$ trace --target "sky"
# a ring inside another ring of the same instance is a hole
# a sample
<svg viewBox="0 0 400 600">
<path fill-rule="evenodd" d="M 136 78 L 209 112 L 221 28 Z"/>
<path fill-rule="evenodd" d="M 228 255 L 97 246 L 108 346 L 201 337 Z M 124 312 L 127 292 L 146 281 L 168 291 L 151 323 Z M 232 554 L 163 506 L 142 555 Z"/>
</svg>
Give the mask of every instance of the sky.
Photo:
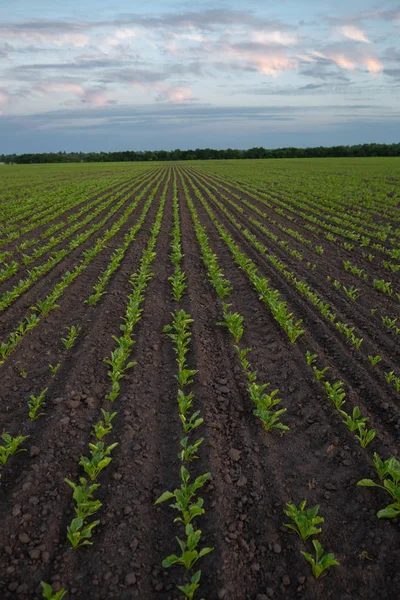
<svg viewBox="0 0 400 600">
<path fill-rule="evenodd" d="M 233 148 L 330 145 L 374 142 L 391 143 L 400 141 L 400 5 L 399 1 L 343 0 L 229 0 L 187 2 L 153 0 L 148 2 L 129 0 L 0 0 L 0 153 L 75 151 L 151 150 L 182 148 Z"/>
</svg>

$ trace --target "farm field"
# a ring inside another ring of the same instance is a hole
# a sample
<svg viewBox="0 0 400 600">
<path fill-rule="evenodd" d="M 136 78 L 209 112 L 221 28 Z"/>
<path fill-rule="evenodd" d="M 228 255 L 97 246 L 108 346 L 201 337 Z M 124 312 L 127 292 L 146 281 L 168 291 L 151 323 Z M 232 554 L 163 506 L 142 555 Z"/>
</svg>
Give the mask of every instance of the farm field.
<svg viewBox="0 0 400 600">
<path fill-rule="evenodd" d="M 158 162 L 63 165 L 0 166 L 0 369 L 1 373 L 0 510 L 0 598 L 63 598 L 103 600 L 176 600 L 182 598 L 237 600 L 296 599 L 385 600 L 398 597 L 400 549 L 400 470 L 399 459 L 400 403 L 400 162 L 397 158 Z M 326 559 L 311 565 L 319 541 Z"/>
</svg>

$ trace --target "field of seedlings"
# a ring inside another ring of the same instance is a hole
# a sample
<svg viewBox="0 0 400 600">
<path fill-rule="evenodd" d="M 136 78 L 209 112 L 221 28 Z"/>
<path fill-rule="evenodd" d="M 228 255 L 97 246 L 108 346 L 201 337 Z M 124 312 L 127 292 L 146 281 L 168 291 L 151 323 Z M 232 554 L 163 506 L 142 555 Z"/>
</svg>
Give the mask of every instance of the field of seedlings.
<svg viewBox="0 0 400 600">
<path fill-rule="evenodd" d="M 155 600 L 201 599 L 212 600 L 386 600 L 398 598 L 400 585 L 400 454 L 400 162 L 397 158 L 159 162 L 62 165 L 0 165 L 0 402 L 0 599 Z"/>
</svg>

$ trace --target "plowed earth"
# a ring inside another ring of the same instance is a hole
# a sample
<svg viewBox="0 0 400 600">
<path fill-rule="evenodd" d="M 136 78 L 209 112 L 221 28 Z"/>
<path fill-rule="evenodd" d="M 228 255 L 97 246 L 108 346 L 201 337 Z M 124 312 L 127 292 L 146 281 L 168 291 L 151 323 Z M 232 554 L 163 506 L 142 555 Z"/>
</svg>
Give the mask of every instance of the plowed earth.
<svg viewBox="0 0 400 600">
<path fill-rule="evenodd" d="M 249 193 L 233 181 L 225 183 L 195 167 L 178 166 L 227 280 L 234 286 L 228 301 L 245 319 L 244 345 L 252 348 L 251 360 L 260 381 L 269 381 L 272 389 L 279 388 L 289 433 L 265 432 L 253 414 L 243 374 L 227 330 L 216 325 L 222 318 L 222 305 L 208 280 L 181 181 L 178 186 L 187 292 L 181 305 L 194 318 L 189 364 L 198 371 L 193 388 L 198 408 L 204 416 L 202 452 L 192 469 L 198 474 L 210 471 L 213 475 L 204 492 L 206 514 L 198 519 L 205 544 L 215 550 L 201 561 L 202 581 L 200 598 L 235 600 L 295 599 L 386 600 L 399 596 L 400 535 L 398 522 L 378 521 L 376 512 L 389 502 L 382 491 L 356 488 L 358 479 L 376 476 L 371 464 L 374 450 L 385 458 L 397 454 L 400 423 L 399 394 L 385 382 L 383 372 L 400 364 L 399 342 L 370 312 L 376 305 L 390 315 L 396 303 L 341 268 L 348 255 L 339 246 L 324 242 L 325 254 L 317 257 L 303 244 L 279 229 L 277 224 L 294 228 L 318 245 L 318 237 L 306 229 L 300 216 L 294 224 L 264 205 L 258 192 Z M 96 307 L 84 303 L 115 249 L 138 218 L 150 189 L 106 248 L 65 291 L 58 304 L 20 344 L 1 368 L 1 430 L 28 436 L 27 450 L 12 457 L 3 469 L 0 487 L 0 598 L 40 599 L 40 580 L 68 589 L 68 598 L 96 600 L 170 600 L 179 598 L 180 567 L 163 570 L 161 560 L 176 550 L 177 526 L 168 502 L 156 508 L 154 502 L 163 491 L 179 486 L 180 461 L 177 456 L 181 431 L 176 402 L 175 358 L 171 342 L 162 332 L 176 306 L 170 292 L 171 263 L 169 258 L 172 221 L 172 181 L 170 177 L 165 210 L 141 320 L 136 326 L 132 358 L 137 364 L 122 381 L 122 391 L 113 408 L 119 412 L 109 441 L 119 441 L 111 464 L 99 476 L 100 524 L 93 533 L 93 545 L 73 551 L 66 538 L 66 527 L 73 517 L 71 490 L 63 478 L 75 480 L 83 474 L 78 459 L 85 452 L 101 407 L 107 408 L 107 365 L 102 361 L 113 350 L 130 289 L 129 276 L 136 272 L 158 208 L 162 185 L 158 189 L 145 221 Z M 267 276 L 298 319 L 302 319 L 306 332 L 293 345 L 259 298 L 244 271 L 240 271 L 192 187 L 201 183 L 203 197 L 243 251 L 254 261 L 261 275 Z M 334 552 L 341 565 L 316 581 L 299 551 L 306 549 L 302 541 L 283 527 L 285 503 L 305 500 L 309 505 L 320 504 L 324 522 L 320 541 L 327 551 Z M 319 295 L 343 322 L 352 324 L 364 340 L 360 352 L 355 351 L 334 326 L 234 227 L 213 200 L 215 195 L 237 219 Z M 330 378 L 344 381 L 349 405 L 357 405 L 377 431 L 376 439 L 364 450 L 342 422 L 303 358 L 307 349 L 317 354 L 321 363 L 330 365 Z M 0 315 L 3 340 L 36 301 L 48 293 L 66 270 L 72 270 L 81 252 L 95 242 L 91 237 Z M 230 191 L 264 210 L 276 222 L 264 224 L 305 256 L 300 263 L 248 221 L 248 217 L 263 220 L 245 204 L 241 213 L 229 204 Z M 32 423 L 27 416 L 26 399 L 47 387 L 45 415 Z M 326 275 L 363 290 L 357 303 L 336 291 Z M 65 351 L 59 341 L 71 324 L 82 327 L 73 349 Z M 128 184 L 136 189 L 97 237 L 118 218 L 145 185 L 139 183 L 143 173 Z M 360 253 L 351 259 L 374 276 L 374 267 Z M 372 368 L 367 354 L 382 355 L 381 369 Z M 161 167 L 153 184 L 167 181 L 168 171 Z M 53 380 L 49 377 L 49 363 L 62 365 Z M 18 276 L 2 285 L 3 292 L 19 280 Z M 304 265 L 307 259 L 318 264 L 315 272 Z"/>
</svg>

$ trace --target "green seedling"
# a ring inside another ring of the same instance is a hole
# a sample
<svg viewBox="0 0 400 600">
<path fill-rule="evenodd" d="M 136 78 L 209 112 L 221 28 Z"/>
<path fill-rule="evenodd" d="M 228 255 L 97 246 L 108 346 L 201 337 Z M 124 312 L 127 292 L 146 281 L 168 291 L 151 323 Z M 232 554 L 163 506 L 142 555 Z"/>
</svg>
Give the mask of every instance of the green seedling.
<svg viewBox="0 0 400 600">
<path fill-rule="evenodd" d="M 49 363 L 49 368 L 52 374 L 53 379 L 60 368 L 61 367 L 61 363 L 57 363 L 57 365 L 53 366 L 53 365 Z"/>
<path fill-rule="evenodd" d="M 28 373 L 23 369 L 19 369 L 19 375 L 23 378 L 25 379 L 26 378 Z"/>
<path fill-rule="evenodd" d="M 81 517 L 77 517 L 72 520 L 71 524 L 67 528 L 67 537 L 71 544 L 74 549 L 78 548 L 85 545 L 92 545 L 93 543 L 89 540 L 92 536 L 92 530 L 101 522 L 98 520 L 90 523 L 86 525 Z"/>
<path fill-rule="evenodd" d="M 103 437 L 109 433 L 113 429 L 111 422 L 117 414 L 117 412 L 112 413 L 105 411 L 102 407 L 101 411 L 103 416 L 103 420 L 98 421 L 94 426 L 93 424 L 94 434 L 99 441 L 102 441 Z"/>
<path fill-rule="evenodd" d="M 376 366 L 382 359 L 383 358 L 379 355 L 374 356 L 370 355 L 368 355 L 368 358 L 372 366 Z"/>
<path fill-rule="evenodd" d="M 81 477 L 79 480 L 81 485 L 78 485 L 66 478 L 64 480 L 73 490 L 73 498 L 76 502 L 75 513 L 76 511 L 76 516 L 84 520 L 99 510 L 102 505 L 102 503 L 98 500 L 93 499 L 93 492 L 97 490 L 100 486 L 99 484 L 89 484 L 85 478 Z"/>
<path fill-rule="evenodd" d="M 368 417 L 361 417 L 360 408 L 357 406 L 353 408 L 352 415 L 347 414 L 344 410 L 338 410 L 344 419 L 343 421 L 351 432 L 358 430 L 359 426 L 363 424 L 365 425 L 368 420 Z"/>
<path fill-rule="evenodd" d="M 195 411 L 190 417 L 188 420 L 185 415 L 180 412 L 179 416 L 183 427 L 183 429 L 185 434 L 189 433 L 198 427 L 204 422 L 203 418 L 199 417 L 200 413 L 200 411 Z"/>
<path fill-rule="evenodd" d="M 178 585 L 177 587 L 184 595 L 188 600 L 194 600 L 194 595 L 196 591 L 199 587 L 199 583 L 201 576 L 201 572 L 199 569 L 191 578 L 190 583 L 183 585 Z"/>
<path fill-rule="evenodd" d="M 362 423 L 358 425 L 358 432 L 359 433 L 354 436 L 359 440 L 361 448 L 364 448 L 375 438 L 376 434 L 376 430 L 373 429 L 367 430 L 365 425 L 366 424 Z"/>
<path fill-rule="evenodd" d="M 343 382 L 338 381 L 332 384 L 326 380 L 323 384 L 325 390 L 329 398 L 334 404 L 335 408 L 339 410 L 344 403 L 346 394 L 343 390 Z"/>
<path fill-rule="evenodd" d="M 176 538 L 181 550 L 181 556 L 171 555 L 164 559 L 162 563 L 163 568 L 168 568 L 175 564 L 182 564 L 188 572 L 199 559 L 213 551 L 213 548 L 206 547 L 198 551 L 197 548 L 201 538 L 201 530 L 195 530 L 192 524 L 188 524 L 185 528 L 185 532 L 187 537 L 186 541 Z"/>
<path fill-rule="evenodd" d="M 315 251 L 315 252 L 321 255 L 325 254 L 324 253 L 324 250 L 322 246 L 320 245 L 314 247 Z"/>
<path fill-rule="evenodd" d="M 385 378 L 387 383 L 391 383 L 396 377 L 394 373 L 394 371 L 390 371 L 392 372 L 386 372 L 385 374 Z"/>
<path fill-rule="evenodd" d="M 231 305 L 227 303 L 223 303 L 223 315 L 226 322 L 217 322 L 217 325 L 228 328 L 234 339 L 237 345 L 238 344 L 243 334 L 244 330 L 243 323 L 245 318 L 238 313 L 228 312 Z"/>
<path fill-rule="evenodd" d="M 4 466 L 8 462 L 9 457 L 19 452 L 26 451 L 26 448 L 19 448 L 29 436 L 17 436 L 13 438 L 10 434 L 4 433 L 0 436 L 4 444 L 0 444 L 0 464 Z"/>
<path fill-rule="evenodd" d="M 57 592 L 53 591 L 53 589 L 51 585 L 46 583 L 42 580 L 40 583 L 43 589 L 42 596 L 47 600 L 62 600 L 67 593 L 67 591 L 63 588 Z"/>
<path fill-rule="evenodd" d="M 194 382 L 193 381 L 192 377 L 199 371 L 196 370 L 186 369 L 184 368 L 179 371 L 178 375 L 175 375 L 180 387 L 183 387 L 187 385 L 189 385 Z"/>
<path fill-rule="evenodd" d="M 310 366 L 316 361 L 317 355 L 318 354 L 313 354 L 309 351 L 307 351 L 306 354 L 306 361 L 308 366 Z"/>
<path fill-rule="evenodd" d="M 370 479 L 363 479 L 357 482 L 357 486 L 366 487 L 377 487 L 383 489 L 391 496 L 395 502 L 378 511 L 377 515 L 379 519 L 383 518 L 387 518 L 391 519 L 400 516 L 400 463 L 393 457 L 385 461 L 383 461 L 377 453 L 374 453 L 374 465 L 379 478 L 383 485 L 378 484 Z"/>
<path fill-rule="evenodd" d="M 329 367 L 325 367 L 325 368 L 321 370 L 317 369 L 317 367 L 313 366 L 313 370 L 316 378 L 319 382 L 320 381 L 325 377 L 325 373 L 329 370 Z"/>
<path fill-rule="evenodd" d="M 175 301 L 179 302 L 182 298 L 185 290 L 187 286 L 186 281 L 186 277 L 184 273 L 179 270 L 174 273 L 175 274 L 167 279 L 171 282 L 172 292 L 172 296 Z"/>
<path fill-rule="evenodd" d="M 204 438 L 200 438 L 193 444 L 189 444 L 189 439 L 190 438 L 186 437 L 179 442 L 182 447 L 182 451 L 177 456 L 183 461 L 187 461 L 189 462 L 199 457 L 196 453 L 198 449 L 204 440 Z"/>
<path fill-rule="evenodd" d="M 340 563 L 336 559 L 333 553 L 331 553 L 324 555 L 324 551 L 319 541 L 317 540 L 312 540 L 313 545 L 315 550 L 315 558 L 310 554 L 306 552 L 301 551 L 301 553 L 307 561 L 311 564 L 314 577 L 318 579 L 322 576 L 326 575 L 326 570 L 333 566 L 338 566 Z"/>
<path fill-rule="evenodd" d="M 272 408 L 281 402 L 281 400 L 275 396 L 280 392 L 276 389 L 269 394 L 263 392 L 270 384 L 268 383 L 260 385 L 255 382 L 251 382 L 248 387 L 248 391 L 251 399 L 257 407 L 253 412 L 262 422 L 266 431 L 273 429 L 278 429 L 283 432 L 289 430 L 289 427 L 279 422 L 279 417 L 286 412 L 286 408 L 275 411 L 271 411 Z"/>
<path fill-rule="evenodd" d="M 354 286 L 350 286 L 348 289 L 346 286 L 343 286 L 343 289 L 346 294 L 351 300 L 356 301 L 359 296 L 358 291 L 359 293 L 359 289 Z"/>
<path fill-rule="evenodd" d="M 109 456 L 111 452 L 119 443 L 110 444 L 107 448 L 102 441 L 95 444 L 88 443 L 91 452 L 92 458 L 90 459 L 84 456 L 81 456 L 79 463 L 93 482 L 96 479 L 98 475 L 113 459 Z"/>
<path fill-rule="evenodd" d="M 29 416 L 32 421 L 39 417 L 44 415 L 46 413 L 42 412 L 38 413 L 41 408 L 45 406 L 44 398 L 48 388 L 45 388 L 40 394 L 39 396 L 31 395 L 29 401 L 28 399 Z"/>
<path fill-rule="evenodd" d="M 180 415 L 185 415 L 187 411 L 191 409 L 193 404 L 194 397 L 195 397 L 193 393 L 185 394 L 182 389 L 178 389 L 177 401 L 178 401 Z"/>
<path fill-rule="evenodd" d="M 63 344 L 66 349 L 70 349 L 74 344 L 79 334 L 80 330 L 80 326 L 74 326 L 74 325 L 69 328 L 67 328 L 68 332 L 66 338 L 62 338 L 61 340 Z"/>
<path fill-rule="evenodd" d="M 181 478 L 182 482 L 181 487 L 174 490 L 174 492 L 166 491 L 159 497 L 155 503 L 157 505 L 171 499 L 175 499 L 174 503 L 169 506 L 181 513 L 182 516 L 176 517 L 174 522 L 182 522 L 185 526 L 198 516 L 204 514 L 203 503 L 203 499 L 199 498 L 195 501 L 197 490 L 201 489 L 210 478 L 212 473 L 206 473 L 198 477 L 191 483 L 189 483 L 190 479 L 189 471 L 183 465 L 181 468 Z"/>
<path fill-rule="evenodd" d="M 315 505 L 315 506 L 306 510 L 306 500 L 300 503 L 299 508 L 294 504 L 287 503 L 287 508 L 284 512 L 287 516 L 293 520 L 295 524 L 284 524 L 284 526 L 296 532 L 303 540 L 307 540 L 311 536 L 321 533 L 322 529 L 316 526 L 319 524 L 324 522 L 324 518 L 318 516 L 319 505 Z"/>
</svg>

